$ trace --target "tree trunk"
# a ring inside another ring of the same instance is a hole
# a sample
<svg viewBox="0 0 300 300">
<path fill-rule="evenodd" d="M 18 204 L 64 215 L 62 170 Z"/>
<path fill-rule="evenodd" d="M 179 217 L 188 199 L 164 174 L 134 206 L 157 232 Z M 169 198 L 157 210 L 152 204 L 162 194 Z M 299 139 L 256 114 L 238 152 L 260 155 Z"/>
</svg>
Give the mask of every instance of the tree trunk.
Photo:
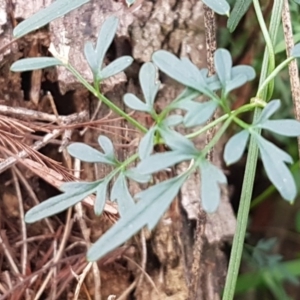
<svg viewBox="0 0 300 300">
<path fill-rule="evenodd" d="M 92 83 L 92 76 L 83 54 L 84 43 L 90 39 L 94 42 L 103 21 L 110 15 L 117 15 L 120 20 L 117 35 L 107 54 L 107 62 L 123 55 L 130 55 L 136 60 L 126 73 L 106 82 L 102 89 L 110 100 L 125 110 L 121 97 L 127 92 L 132 92 L 138 96 L 141 92 L 138 83 L 138 70 L 142 63 L 151 60 L 152 53 L 159 49 L 165 49 L 179 56 L 187 56 L 199 67 L 206 67 L 205 40 L 202 3 L 198 0 L 174 0 L 138 1 L 142 5 L 136 9 L 127 9 L 123 3 L 112 0 L 101 1 L 93 0 L 64 17 L 54 21 L 47 28 L 40 30 L 43 34 L 34 33 L 7 48 L 0 55 L 0 84 L 0 99 L 11 105 L 25 105 L 21 99 L 27 98 L 42 110 L 40 91 L 50 89 L 60 115 L 86 110 L 93 113 L 98 102 L 76 80 L 69 72 L 60 67 L 54 72 L 44 71 L 36 76 L 41 80 L 33 87 L 32 73 L 29 81 L 31 85 L 25 90 L 21 75 L 9 73 L 9 67 L 12 62 L 22 56 L 32 56 L 30 49 L 35 49 L 37 41 L 39 45 L 36 55 L 50 55 L 47 49 L 51 40 L 57 48 L 63 45 L 70 46 L 70 61 L 81 74 Z M 102 299 L 107 299 L 111 295 L 124 295 L 123 299 L 175 299 L 206 299 L 211 300 L 220 299 L 227 268 L 227 258 L 223 250 L 224 244 L 231 241 L 235 228 L 235 219 L 228 198 L 227 190 L 224 188 L 220 207 L 215 214 L 207 215 L 203 212 L 199 198 L 199 174 L 195 174 L 187 181 L 177 198 L 154 231 L 150 233 L 145 230 L 127 244 L 135 246 L 131 256 L 135 263 L 130 261 L 114 262 L 107 264 L 100 263 Z M 0 46 L 6 45 L 11 39 L 13 25 L 11 21 L 20 18 L 25 19 L 41 8 L 50 4 L 53 0 L 15 0 L 13 5 L 8 1 L 0 3 L 0 24 Z M 163 105 L 176 97 L 182 88 L 162 74 L 161 80 L 163 87 L 158 96 L 158 106 Z M 126 132 L 126 124 L 122 121 L 115 121 L 116 128 L 103 133 L 111 138 L 115 144 L 123 144 L 126 136 L 128 144 L 139 136 Z M 105 174 L 106 170 L 98 166 L 85 166 L 84 180 L 92 180 Z M 92 224 L 99 229 L 92 228 L 92 239 L 96 238 L 104 231 L 103 218 L 93 219 Z M 83 136 L 86 143 L 95 143 L 100 132 L 88 132 Z M 215 150 L 215 164 L 221 167 L 220 156 L 222 148 L 221 143 Z M 201 252 L 199 268 L 194 269 L 193 259 L 195 251 Z M 132 148 L 120 148 L 119 153 L 120 160 L 127 157 Z M 196 294 L 191 295 L 191 281 L 197 271 Z M 194 234 L 201 234 L 203 242 L 194 249 Z M 110 111 L 102 105 L 96 118 L 101 119 Z M 153 281 L 142 275 L 136 264 L 141 265 Z M 200 137 L 196 144 L 201 149 L 205 144 L 205 138 Z M 136 282 L 128 295 L 122 293 L 133 283 Z M 183 166 L 173 171 L 180 172 Z M 54 88 L 57 82 L 60 90 Z"/>
</svg>

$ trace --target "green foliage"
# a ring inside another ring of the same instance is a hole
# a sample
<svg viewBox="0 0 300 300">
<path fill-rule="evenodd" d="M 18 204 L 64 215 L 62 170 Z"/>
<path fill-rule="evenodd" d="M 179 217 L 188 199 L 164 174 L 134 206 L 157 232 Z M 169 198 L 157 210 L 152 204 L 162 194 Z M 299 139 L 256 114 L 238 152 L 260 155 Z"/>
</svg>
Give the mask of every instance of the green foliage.
<svg viewBox="0 0 300 300">
<path fill-rule="evenodd" d="M 283 284 L 284 281 L 289 282 L 295 285 L 299 285 L 299 281 L 296 276 L 299 276 L 299 271 L 295 271 L 300 262 L 299 260 L 293 262 L 293 266 L 289 263 L 283 263 L 281 255 L 274 254 L 272 250 L 276 245 L 276 238 L 272 238 L 268 239 L 261 239 L 254 248 L 246 245 L 244 253 L 245 260 L 252 270 L 251 274 L 242 275 L 237 282 L 236 294 L 258 287 L 265 287 L 272 293 L 275 298 L 279 300 L 286 299 L 290 299 L 286 293 Z"/>
<path fill-rule="evenodd" d="M 107 66 L 103 66 L 105 55 L 112 42 L 118 26 L 118 19 L 112 16 L 106 20 L 100 29 L 95 47 L 90 41 L 85 44 L 84 53 L 94 77 L 92 85 L 84 79 L 65 58 L 58 54 L 53 58 L 46 57 L 22 59 L 14 63 L 11 68 L 14 71 L 26 71 L 58 65 L 64 65 L 90 91 L 112 110 L 138 129 L 143 135 L 136 153 L 121 162 L 115 154 L 113 142 L 105 136 L 100 136 L 98 141 L 103 152 L 82 143 L 74 143 L 68 146 L 68 152 L 74 157 L 90 163 L 96 162 L 109 165 L 112 171 L 103 178 L 93 182 L 73 182 L 64 184 L 61 188 L 62 194 L 51 198 L 26 212 L 25 221 L 31 223 L 62 211 L 72 206 L 91 194 L 97 194 L 94 209 L 96 215 L 101 214 L 107 197 L 118 203 L 121 219 L 99 239 L 89 250 L 87 256 L 90 261 L 95 261 L 125 242 L 145 226 L 152 230 L 178 193 L 181 187 L 191 174 L 198 171 L 201 177 L 200 192 L 202 206 L 206 212 L 212 213 L 217 210 L 220 202 L 221 188 L 227 181 L 224 173 L 205 158 L 230 125 L 235 122 L 242 130 L 232 137 L 225 146 L 224 159 L 227 164 L 235 163 L 241 158 L 250 138 L 249 151 L 249 161 L 245 179 L 244 190 L 248 192 L 246 196 L 242 192 L 241 211 L 238 221 L 243 225 L 238 231 L 233 253 L 237 250 L 237 261 L 230 264 L 228 281 L 230 286 L 225 288 L 224 299 L 232 299 L 247 220 L 258 150 L 269 179 L 285 199 L 291 202 L 295 199 L 297 193 L 294 178 L 285 163 L 292 163 L 291 156 L 260 135 L 265 130 L 289 137 L 300 136 L 300 122 L 293 120 L 270 120 L 280 105 L 280 100 L 267 101 L 272 90 L 273 80 L 290 61 L 300 56 L 300 43 L 295 46 L 291 56 L 275 67 L 273 43 L 277 32 L 278 24 L 272 24 L 269 37 L 257 0 L 253 0 L 258 18 L 267 43 L 266 59 L 264 60 L 257 95 L 249 103 L 233 111 L 229 100 L 231 91 L 254 79 L 256 75 L 253 67 L 244 65 L 233 66 L 230 51 L 220 48 L 215 51 L 214 60 L 216 75 L 208 76 L 208 69 L 199 69 L 187 58 L 178 58 L 173 54 L 164 50 L 153 52 L 152 61 L 146 63 L 140 68 L 139 79 L 143 95 L 143 100 L 130 93 L 124 95 L 123 101 L 130 109 L 146 112 L 155 122 L 150 128 L 146 128 L 100 93 L 102 80 L 115 75 L 127 68 L 133 61 L 132 57 L 126 56 L 117 59 Z M 22 23 L 15 29 L 14 34 L 20 36 L 38 28 L 88 1 L 73 1 L 57 0 L 53 4 Z M 158 69 L 172 78 L 183 86 L 184 90 L 158 113 L 155 109 L 155 102 L 160 85 L 158 78 Z M 152 175 L 181 163 L 188 162 L 190 166 L 180 175 L 156 184 L 151 181 Z M 227 25 L 231 31 L 236 27 L 250 1 L 237 0 Z M 208 144 L 199 150 L 193 142 L 194 138 L 216 125 L 219 125 L 216 135 Z M 229 15 L 230 7 L 226 0 L 205 0 L 204 3 L 218 13 L 224 15 Z M 135 195 L 130 194 L 128 184 L 131 180 L 141 183 L 148 183 L 148 187 Z M 269 244 L 261 242 L 254 253 L 254 258 L 259 262 L 265 262 L 262 253 Z M 199 129 L 194 127 L 207 123 L 217 108 L 224 114 L 212 122 Z M 254 121 L 249 125 L 242 120 L 242 114 L 254 110 Z M 193 132 L 188 135 L 181 134 L 178 129 L 179 124 L 185 128 L 193 128 Z M 159 144 L 167 146 L 164 153 L 155 153 L 154 146 Z M 267 264 L 278 264 L 279 258 L 269 256 Z M 199 102 L 200 95 L 209 99 L 205 102 Z M 268 277 L 270 287 L 275 288 L 274 282 Z M 278 10 L 281 4 L 275 1 L 274 8 Z M 136 1 L 126 1 L 129 7 Z M 137 168 L 131 168 L 132 163 L 137 163 Z M 113 188 L 108 191 L 109 183 Z M 183 116 L 177 113 L 180 109 Z"/>
<path fill-rule="evenodd" d="M 51 57 L 40 57 L 38 58 L 28 58 L 22 59 L 17 61 L 11 65 L 11 71 L 18 72 L 37 70 L 42 68 L 46 68 L 60 65 L 64 65 L 63 64 L 59 59 Z"/>
<path fill-rule="evenodd" d="M 98 82 L 105 79 L 115 75 L 119 73 L 125 69 L 130 66 L 133 60 L 131 56 L 124 56 L 117 59 L 109 65 L 103 68 L 102 68 L 105 55 L 114 38 L 118 25 L 118 19 L 115 17 L 109 17 L 104 23 L 99 32 L 95 49 L 90 41 L 86 43 L 84 49 L 85 56 L 95 79 Z"/>
<path fill-rule="evenodd" d="M 22 22 L 17 26 L 15 28 L 13 32 L 14 37 L 20 38 L 30 32 L 38 29 L 49 23 L 54 20 L 65 15 L 71 11 L 89 2 L 89 0 L 56 0 L 46 8 L 42 9 L 31 17 L 26 20 Z"/>
<path fill-rule="evenodd" d="M 264 286 L 269 287 L 265 280 L 269 278 L 270 276 L 273 277 L 278 286 L 282 287 L 283 281 L 289 281 L 293 283 L 298 283 L 296 276 L 300 277 L 300 260 L 298 259 L 288 262 L 284 262 L 280 261 L 276 267 L 268 266 L 261 268 L 258 266 L 251 272 L 242 275 L 238 278 L 236 290 L 236 294 L 244 293 L 252 289 L 258 288 L 262 288 Z M 247 257 L 247 261 L 251 262 L 251 257 Z"/>
<path fill-rule="evenodd" d="M 199 169 L 201 177 L 200 189 L 200 193 L 202 200 L 203 209 L 208 213 L 212 213 L 216 211 L 219 205 L 220 201 L 220 195 L 221 193 L 219 184 L 226 184 L 227 182 L 226 176 L 224 175 L 222 171 L 212 164 L 206 160 L 202 160 L 200 164 Z"/>
<path fill-rule="evenodd" d="M 139 75 L 139 79 L 140 83 L 146 103 L 145 103 L 139 99 L 134 95 L 130 93 L 125 94 L 123 99 L 125 104 L 130 108 L 138 111 L 142 111 L 147 112 L 154 118 L 156 117 L 154 106 L 154 102 L 158 91 L 160 86 L 160 84 L 157 78 L 158 76 L 156 68 L 151 62 L 144 64 L 141 68 Z"/>
<path fill-rule="evenodd" d="M 184 182 L 187 178 L 187 174 L 184 173 L 177 177 L 162 182 L 147 189 L 136 195 L 136 199 L 141 199 L 109 230 L 90 248 L 87 254 L 88 261 L 95 261 L 102 257 L 110 251 L 123 243 L 145 226 L 147 226 L 150 230 L 153 229 L 159 220 L 168 208 Z"/>
<path fill-rule="evenodd" d="M 97 163 L 95 162 L 107 164 L 115 166 L 117 165 L 117 161 L 114 155 L 114 150 L 112 142 L 106 137 L 104 136 L 99 136 L 98 140 L 100 145 L 104 151 L 104 154 L 93 148 L 83 143 L 72 143 L 72 144 L 68 146 L 68 150 L 69 154 L 83 161 Z"/>
<path fill-rule="evenodd" d="M 238 24 L 242 18 L 248 10 L 252 2 L 252 0 L 236 0 L 235 2 L 232 10 L 227 23 L 227 26 L 230 32 L 233 32 L 236 28 Z"/>
<path fill-rule="evenodd" d="M 63 211 L 79 202 L 89 195 L 96 191 L 99 182 L 78 182 L 66 183 L 60 188 L 64 193 L 60 195 L 50 198 L 46 201 L 45 201 L 31 209 L 26 213 L 25 218 L 25 223 L 33 223 L 44 218 L 51 216 Z"/>
<path fill-rule="evenodd" d="M 280 100 L 273 100 L 266 105 L 257 121 L 246 129 L 235 135 L 229 140 L 225 147 L 224 155 L 224 159 L 227 164 L 233 163 L 240 159 L 246 147 L 246 144 L 250 135 L 252 135 L 258 146 L 264 167 L 270 180 L 280 193 L 283 198 L 289 201 L 293 201 L 297 195 L 297 191 L 294 179 L 290 171 L 284 163 L 292 163 L 292 157 L 285 152 L 259 135 L 256 129 L 263 129 L 271 131 L 281 135 L 296 137 L 300 135 L 300 122 L 293 120 L 268 120 L 275 112 L 280 107 Z"/>
</svg>

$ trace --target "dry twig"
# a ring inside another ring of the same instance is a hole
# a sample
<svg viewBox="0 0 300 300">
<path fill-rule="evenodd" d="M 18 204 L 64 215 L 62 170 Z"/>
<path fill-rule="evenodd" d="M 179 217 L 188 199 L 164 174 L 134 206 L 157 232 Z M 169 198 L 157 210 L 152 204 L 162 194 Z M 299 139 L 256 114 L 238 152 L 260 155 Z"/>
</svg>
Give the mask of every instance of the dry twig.
<svg viewBox="0 0 300 300">
<path fill-rule="evenodd" d="M 22 275 L 26 276 L 27 262 L 27 258 L 28 246 L 26 241 L 27 239 L 27 233 L 26 226 L 24 218 L 24 213 L 23 200 L 19 183 L 17 176 L 18 172 L 17 170 L 13 168 L 12 171 L 13 180 L 17 197 L 19 206 L 19 212 L 21 229 L 22 237 L 22 244 L 21 265 L 21 269 Z"/>
<path fill-rule="evenodd" d="M 74 300 L 78 300 L 80 290 L 85 278 L 92 267 L 94 278 L 94 282 L 95 294 L 94 296 L 95 300 L 101 300 L 101 284 L 100 271 L 96 262 L 93 263 L 89 263 L 84 270 L 80 276 L 78 276 L 78 283 L 75 291 Z M 75 205 L 75 209 L 77 214 L 77 219 L 79 223 L 81 230 L 83 236 L 87 247 L 90 247 L 91 244 L 90 239 L 90 231 L 88 228 L 84 219 L 84 212 L 82 206 L 80 202 Z M 76 159 L 75 159 L 74 163 L 75 177 L 80 178 L 80 160 Z"/>
<path fill-rule="evenodd" d="M 300 89 L 299 72 L 297 62 L 298 61 L 294 60 L 289 64 L 289 71 L 291 87 L 294 109 L 295 118 L 300 122 Z M 286 46 L 287 57 L 291 57 L 291 52 L 294 46 L 294 42 L 293 35 L 291 18 L 288 0 L 285 0 L 283 4 L 282 17 L 283 28 Z M 300 137 L 298 137 L 298 154 L 300 159 Z"/>
</svg>

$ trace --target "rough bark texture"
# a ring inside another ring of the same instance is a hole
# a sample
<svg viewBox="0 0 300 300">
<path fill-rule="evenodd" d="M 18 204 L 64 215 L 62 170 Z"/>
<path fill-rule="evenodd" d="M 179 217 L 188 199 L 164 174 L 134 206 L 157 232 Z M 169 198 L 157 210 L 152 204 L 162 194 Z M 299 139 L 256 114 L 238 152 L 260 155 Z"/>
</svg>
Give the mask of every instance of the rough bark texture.
<svg viewBox="0 0 300 300">
<path fill-rule="evenodd" d="M 51 23 L 45 34 L 41 55 L 49 55 L 47 48 L 51 39 L 57 48 L 61 45 L 70 45 L 70 61 L 82 75 L 92 81 L 92 75 L 83 56 L 84 41 L 95 40 L 99 29 L 106 17 L 113 14 L 121 18 L 117 35 L 107 57 L 108 62 L 122 55 L 133 55 L 135 64 L 124 74 L 107 82 L 103 88 L 106 92 L 106 96 L 125 110 L 121 96 L 128 91 L 140 94 L 137 78 L 137 72 L 142 62 L 150 61 L 152 53 L 159 49 L 166 49 L 179 56 L 187 56 L 199 67 L 205 67 L 206 61 L 202 3 L 198 0 L 169 0 L 143 1 L 141 7 L 133 13 L 125 8 L 122 3 L 111 0 L 100 1 L 94 0 L 66 16 Z M 150 234 L 144 232 L 147 242 L 147 258 L 146 271 L 152 279 L 157 289 L 156 291 L 145 276 L 138 283 L 134 291 L 135 299 L 193 299 L 188 295 L 193 272 L 198 271 L 197 294 L 194 299 L 219 299 L 226 273 L 227 260 L 222 248 L 226 242 L 231 240 L 235 227 L 235 219 L 229 203 L 227 193 L 224 188 L 221 204 L 216 214 L 205 216 L 199 204 L 199 174 L 190 178 L 183 188 L 179 196 L 154 231 Z M 84 109 L 95 110 L 95 101 L 73 77 L 64 69 L 58 68 L 56 73 L 43 72 L 42 79 L 59 83 L 60 91 L 53 92 L 56 104 L 61 114 L 67 114 Z M 21 86 L 21 78 L 19 74 L 10 74 L 9 64 L 26 53 L 19 48 L 32 47 L 33 42 L 28 38 L 6 49 L 4 60 L 5 64 L 0 65 L 0 99 L 14 103 L 16 98 L 19 106 L 24 96 Z M 14 19 L 20 18 L 25 19 L 41 8 L 50 4 L 52 0 L 14 0 L 14 6 L 0 2 L 0 46 L 9 43 L 12 27 L 9 13 L 13 13 Z M 101 285 L 103 300 L 112 294 L 119 295 L 130 285 L 132 278 L 141 275 L 135 265 L 129 263 L 126 268 L 115 266 L 101 268 Z M 198 234 L 203 235 L 203 242 L 197 250 L 202 252 L 198 270 L 191 270 L 193 258 L 193 237 L 196 233 L 194 220 L 199 216 L 203 219 L 202 228 L 198 228 Z M 162 74 L 163 89 L 159 93 L 158 106 L 172 100 L 178 93 L 181 88 Z M 112 131 L 110 135 L 116 143 L 124 143 L 125 130 L 116 129 L 117 138 Z M 138 265 L 145 254 L 140 249 L 134 256 Z M 84 141 L 96 141 L 97 135 L 87 133 Z M 108 110 L 102 105 L 98 118 L 105 116 Z M 203 147 L 205 140 L 204 136 L 197 141 L 199 148 Z M 220 155 L 222 145 L 214 151 L 217 160 Z M 120 150 L 120 159 L 128 155 L 127 150 Z M 87 172 L 86 179 L 94 179 L 94 174 Z M 93 224 L 96 228 L 103 226 L 96 219 Z M 105 230 L 101 227 L 94 236 L 98 236 Z M 98 168 L 97 177 L 106 171 Z M 141 243 L 135 240 L 138 249 L 142 248 Z M 129 142 L 137 136 L 128 136 Z M 120 123 L 116 124 L 123 127 L 128 125 Z M 220 166 L 220 160 L 213 162 Z M 37 97 L 29 93 L 29 98 Z M 133 299 L 128 296 L 122 299 Z"/>
</svg>

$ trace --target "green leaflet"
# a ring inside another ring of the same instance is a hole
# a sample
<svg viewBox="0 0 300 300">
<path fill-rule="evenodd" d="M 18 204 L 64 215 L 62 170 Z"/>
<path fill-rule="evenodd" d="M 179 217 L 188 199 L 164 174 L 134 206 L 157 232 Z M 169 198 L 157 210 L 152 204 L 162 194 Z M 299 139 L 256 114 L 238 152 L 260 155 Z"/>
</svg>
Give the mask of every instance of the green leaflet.
<svg viewBox="0 0 300 300">
<path fill-rule="evenodd" d="M 227 23 L 227 27 L 231 33 L 232 32 L 233 32 L 236 28 L 242 17 L 244 16 L 247 11 L 249 7 L 252 2 L 252 0 L 236 0 L 233 8 L 230 14 L 230 16 Z"/>
<path fill-rule="evenodd" d="M 85 4 L 91 0 L 57 0 L 45 8 L 40 10 L 35 14 L 29 18 L 20 23 L 13 31 L 14 37 L 18 38 L 23 36 L 30 32 L 38 29 L 56 19 L 65 15 L 71 11 Z"/>
</svg>

